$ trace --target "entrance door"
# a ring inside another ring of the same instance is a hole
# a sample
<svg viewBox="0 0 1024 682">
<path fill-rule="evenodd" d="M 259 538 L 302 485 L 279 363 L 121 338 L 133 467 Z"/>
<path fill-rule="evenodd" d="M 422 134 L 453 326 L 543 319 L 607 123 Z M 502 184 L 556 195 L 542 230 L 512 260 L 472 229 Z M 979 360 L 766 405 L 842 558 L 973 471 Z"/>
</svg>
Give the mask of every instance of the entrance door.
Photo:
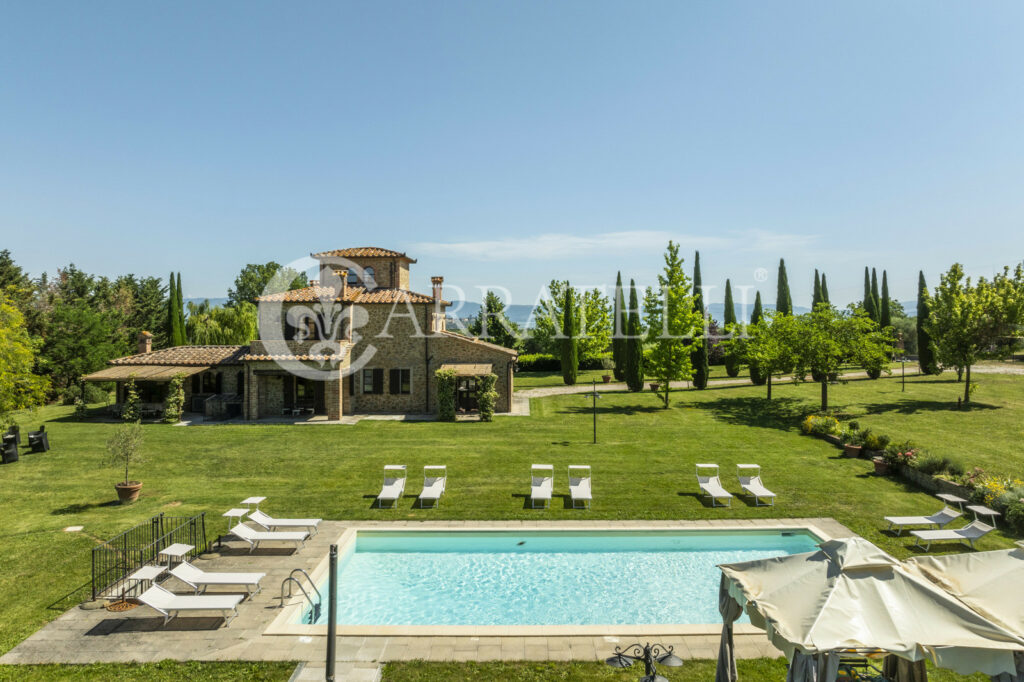
<svg viewBox="0 0 1024 682">
<path fill-rule="evenodd" d="M 457 409 L 464 412 L 478 409 L 477 390 L 477 379 L 474 377 L 459 377 L 457 381 L 456 402 Z"/>
</svg>

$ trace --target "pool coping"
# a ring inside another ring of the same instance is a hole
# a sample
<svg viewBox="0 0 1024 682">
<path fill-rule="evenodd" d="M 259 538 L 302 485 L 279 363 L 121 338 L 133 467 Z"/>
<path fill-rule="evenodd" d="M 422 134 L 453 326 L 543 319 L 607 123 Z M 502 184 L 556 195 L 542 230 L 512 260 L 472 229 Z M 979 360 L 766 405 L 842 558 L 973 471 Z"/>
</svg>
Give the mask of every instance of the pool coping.
<svg viewBox="0 0 1024 682">
<path fill-rule="evenodd" d="M 633 625 L 612 624 L 564 625 L 336 625 L 337 636 L 498 637 L 600 636 L 613 632 L 626 636 L 677 635 L 716 635 L 721 633 L 721 623 L 706 624 L 655 624 Z M 813 522 L 795 519 L 791 522 L 781 522 L 777 519 L 724 519 L 716 520 L 659 522 L 615 521 L 556 521 L 511 523 L 505 522 L 419 522 L 414 529 L 424 532 L 491 532 L 495 531 L 540 532 L 574 531 L 585 532 L 614 531 L 696 531 L 700 532 L 757 531 L 805 531 L 823 542 L 833 539 L 833 535 Z M 328 625 L 307 625 L 294 622 L 306 605 L 299 592 L 284 607 L 264 631 L 264 635 L 327 637 Z M 346 527 L 337 540 L 339 556 L 343 556 L 360 532 L 415 532 L 407 522 L 357 522 Z M 315 585 L 323 584 L 329 565 L 329 556 L 325 555 L 309 576 Z M 764 630 L 746 623 L 734 625 L 734 634 L 761 634 Z"/>
</svg>

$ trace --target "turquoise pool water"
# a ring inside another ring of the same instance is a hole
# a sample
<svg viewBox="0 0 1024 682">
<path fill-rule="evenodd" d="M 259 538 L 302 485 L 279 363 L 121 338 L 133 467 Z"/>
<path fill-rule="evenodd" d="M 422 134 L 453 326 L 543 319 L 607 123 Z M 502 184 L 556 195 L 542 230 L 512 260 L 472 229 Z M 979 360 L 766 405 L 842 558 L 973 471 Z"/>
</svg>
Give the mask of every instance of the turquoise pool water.
<svg viewBox="0 0 1024 682">
<path fill-rule="evenodd" d="M 717 606 L 719 564 L 814 551 L 818 539 L 808 532 L 558 532 L 433 532 L 359 532 L 353 549 L 339 559 L 338 623 L 346 625 L 497 625 L 696 624 L 721 622 Z M 327 604 L 316 624 L 326 624 Z M 326 581 L 319 587 L 326 600 L 328 592 Z M 310 623 L 309 611 L 300 615 L 303 623 Z"/>
</svg>

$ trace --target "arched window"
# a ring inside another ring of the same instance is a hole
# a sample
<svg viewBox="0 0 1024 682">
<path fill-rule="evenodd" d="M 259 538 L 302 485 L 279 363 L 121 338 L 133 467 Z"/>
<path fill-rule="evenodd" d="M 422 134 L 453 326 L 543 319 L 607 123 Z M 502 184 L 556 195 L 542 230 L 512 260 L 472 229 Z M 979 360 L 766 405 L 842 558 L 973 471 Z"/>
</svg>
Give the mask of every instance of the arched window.
<svg viewBox="0 0 1024 682">
<path fill-rule="evenodd" d="M 375 272 L 373 267 L 368 267 L 364 269 L 364 286 L 368 289 L 372 289 L 376 288 Z"/>
</svg>

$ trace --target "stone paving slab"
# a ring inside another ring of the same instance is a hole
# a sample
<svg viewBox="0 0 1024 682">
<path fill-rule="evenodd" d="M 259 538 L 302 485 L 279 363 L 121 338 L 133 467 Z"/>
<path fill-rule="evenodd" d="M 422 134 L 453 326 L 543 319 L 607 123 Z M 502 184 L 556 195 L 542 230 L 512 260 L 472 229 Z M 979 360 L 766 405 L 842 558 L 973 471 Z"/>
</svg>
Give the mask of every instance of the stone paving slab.
<svg viewBox="0 0 1024 682">
<path fill-rule="evenodd" d="M 265 635 L 270 624 L 280 613 L 280 584 L 295 567 L 312 573 L 344 531 L 351 528 L 431 529 L 448 528 L 476 529 L 535 528 L 548 530 L 602 528 L 699 528 L 737 526 L 733 520 L 713 521 L 524 521 L 322 522 L 320 531 L 300 550 L 270 546 L 249 553 L 239 541 L 228 541 L 220 554 L 208 554 L 196 560 L 196 564 L 207 571 L 266 571 L 261 592 L 239 606 L 238 616 L 225 628 L 221 616 L 179 616 L 164 627 L 161 615 L 143 605 L 124 613 L 73 607 L 0 658 L 1 664 L 124 662 L 148 662 L 166 659 L 214 661 L 231 660 L 305 661 L 322 664 L 326 644 L 323 635 Z M 389 660 L 467 661 L 476 660 L 604 660 L 617 644 L 628 645 L 637 637 L 614 632 L 614 626 L 609 626 L 610 632 L 597 636 L 341 636 L 336 639 L 336 659 L 350 665 L 351 679 L 367 680 L 365 670 L 376 670 L 375 664 Z M 682 658 L 712 658 L 717 655 L 718 637 L 705 634 L 668 635 L 659 638 L 677 648 Z M 833 519 L 760 519 L 754 526 L 798 525 L 815 527 L 829 537 L 846 537 L 854 534 Z M 736 648 L 738 657 L 778 656 L 763 634 L 736 633 Z M 170 577 L 164 584 L 172 590 L 188 591 Z M 657 635 L 644 635 L 643 639 L 659 639 Z"/>
</svg>

